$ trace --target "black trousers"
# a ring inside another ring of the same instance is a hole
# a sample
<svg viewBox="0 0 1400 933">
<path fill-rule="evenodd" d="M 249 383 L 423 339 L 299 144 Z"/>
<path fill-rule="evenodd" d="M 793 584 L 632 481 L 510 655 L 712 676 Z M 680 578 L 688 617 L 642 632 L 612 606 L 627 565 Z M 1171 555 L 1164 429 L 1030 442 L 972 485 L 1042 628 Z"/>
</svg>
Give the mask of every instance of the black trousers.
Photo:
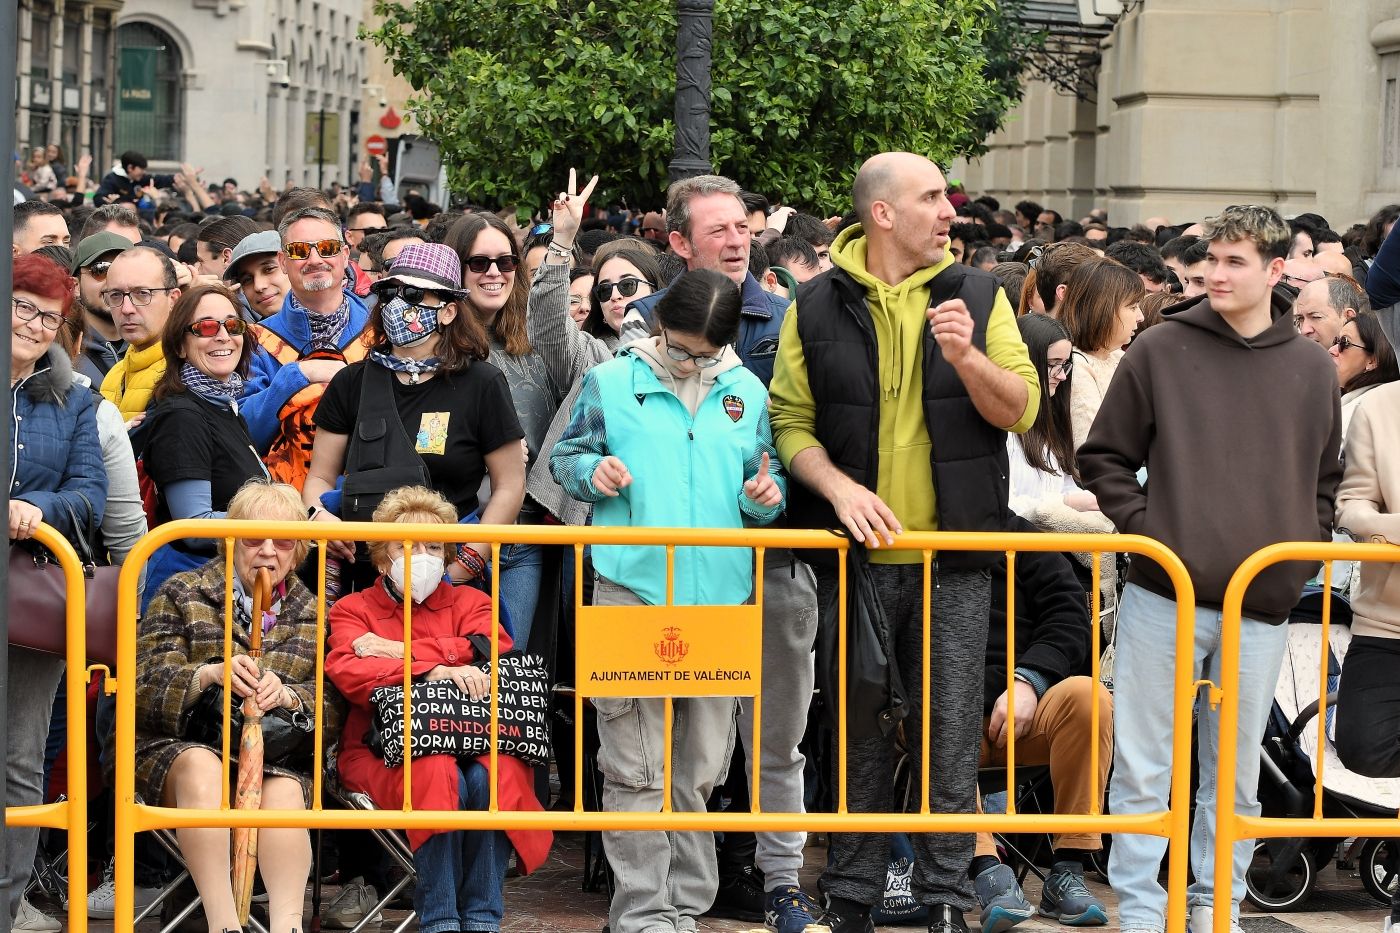
<svg viewBox="0 0 1400 933">
<path fill-rule="evenodd" d="M 1356 635 L 1352 640 L 1345 659 L 1337 705 L 1335 728 L 1335 745 L 1340 759 L 1348 769 L 1367 777 L 1384 778 L 1400 777 L 1400 679 L 1395 675 L 1400 668 L 1400 639 Z"/>
</svg>

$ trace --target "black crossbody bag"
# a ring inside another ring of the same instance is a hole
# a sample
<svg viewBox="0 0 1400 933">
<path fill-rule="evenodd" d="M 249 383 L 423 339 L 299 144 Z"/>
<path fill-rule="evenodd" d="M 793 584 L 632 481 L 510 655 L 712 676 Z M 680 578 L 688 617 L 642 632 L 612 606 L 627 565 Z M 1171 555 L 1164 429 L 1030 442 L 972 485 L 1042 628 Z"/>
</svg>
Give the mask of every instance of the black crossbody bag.
<svg viewBox="0 0 1400 933">
<path fill-rule="evenodd" d="M 371 521 L 373 513 L 387 493 L 400 487 L 417 485 L 432 488 L 427 468 L 406 431 L 396 406 L 392 374 L 388 369 L 373 362 L 366 362 L 360 393 L 358 415 L 347 454 L 342 494 L 341 517 L 344 521 Z"/>
</svg>

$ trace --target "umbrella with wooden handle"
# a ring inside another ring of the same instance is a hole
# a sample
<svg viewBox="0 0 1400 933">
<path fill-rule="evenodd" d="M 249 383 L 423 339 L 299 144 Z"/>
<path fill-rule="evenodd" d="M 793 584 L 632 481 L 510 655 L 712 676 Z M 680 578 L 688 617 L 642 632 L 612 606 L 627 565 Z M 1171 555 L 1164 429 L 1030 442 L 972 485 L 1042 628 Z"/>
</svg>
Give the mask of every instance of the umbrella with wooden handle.
<svg viewBox="0 0 1400 933">
<path fill-rule="evenodd" d="M 263 783 L 264 751 L 261 725 L 263 714 L 254 695 L 244 699 L 242 709 L 244 719 L 240 739 L 235 804 L 236 809 L 260 809 Z M 249 918 L 254 877 L 257 869 L 257 828 L 241 827 L 232 830 L 232 888 L 240 924 L 246 926 Z M 259 568 L 254 587 L 253 611 L 251 616 L 249 657 L 257 664 L 261 656 L 264 616 L 270 609 L 272 586 L 268 569 Z"/>
</svg>

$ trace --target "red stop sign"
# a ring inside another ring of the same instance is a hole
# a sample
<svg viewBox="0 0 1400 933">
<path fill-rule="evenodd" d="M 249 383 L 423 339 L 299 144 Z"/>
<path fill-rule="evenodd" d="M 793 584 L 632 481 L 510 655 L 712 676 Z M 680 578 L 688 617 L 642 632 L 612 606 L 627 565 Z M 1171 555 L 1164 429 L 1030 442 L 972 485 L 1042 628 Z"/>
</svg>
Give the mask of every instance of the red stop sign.
<svg viewBox="0 0 1400 933">
<path fill-rule="evenodd" d="M 366 148 L 368 153 L 373 156 L 377 156 L 386 154 L 388 148 L 386 139 L 380 135 L 374 135 L 367 138 L 366 143 Z"/>
</svg>

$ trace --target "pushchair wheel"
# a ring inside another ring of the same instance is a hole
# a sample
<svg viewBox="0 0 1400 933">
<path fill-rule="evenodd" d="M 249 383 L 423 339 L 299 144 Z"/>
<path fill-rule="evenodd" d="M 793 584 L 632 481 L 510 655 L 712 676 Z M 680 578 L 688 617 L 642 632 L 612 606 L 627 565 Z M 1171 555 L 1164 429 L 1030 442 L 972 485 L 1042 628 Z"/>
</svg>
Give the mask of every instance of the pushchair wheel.
<svg viewBox="0 0 1400 933">
<path fill-rule="evenodd" d="M 1400 839 L 1368 839 L 1361 850 L 1358 868 L 1363 886 L 1368 893 L 1383 905 L 1389 907 L 1392 902 L 1392 896 L 1400 881 Z"/>
<path fill-rule="evenodd" d="M 1287 911 L 1299 909 L 1310 893 L 1317 879 L 1315 858 L 1308 845 L 1308 841 L 1301 839 L 1257 840 L 1254 850 L 1253 859 L 1246 875 L 1246 883 L 1249 899 L 1260 908 L 1269 911 Z"/>
</svg>

